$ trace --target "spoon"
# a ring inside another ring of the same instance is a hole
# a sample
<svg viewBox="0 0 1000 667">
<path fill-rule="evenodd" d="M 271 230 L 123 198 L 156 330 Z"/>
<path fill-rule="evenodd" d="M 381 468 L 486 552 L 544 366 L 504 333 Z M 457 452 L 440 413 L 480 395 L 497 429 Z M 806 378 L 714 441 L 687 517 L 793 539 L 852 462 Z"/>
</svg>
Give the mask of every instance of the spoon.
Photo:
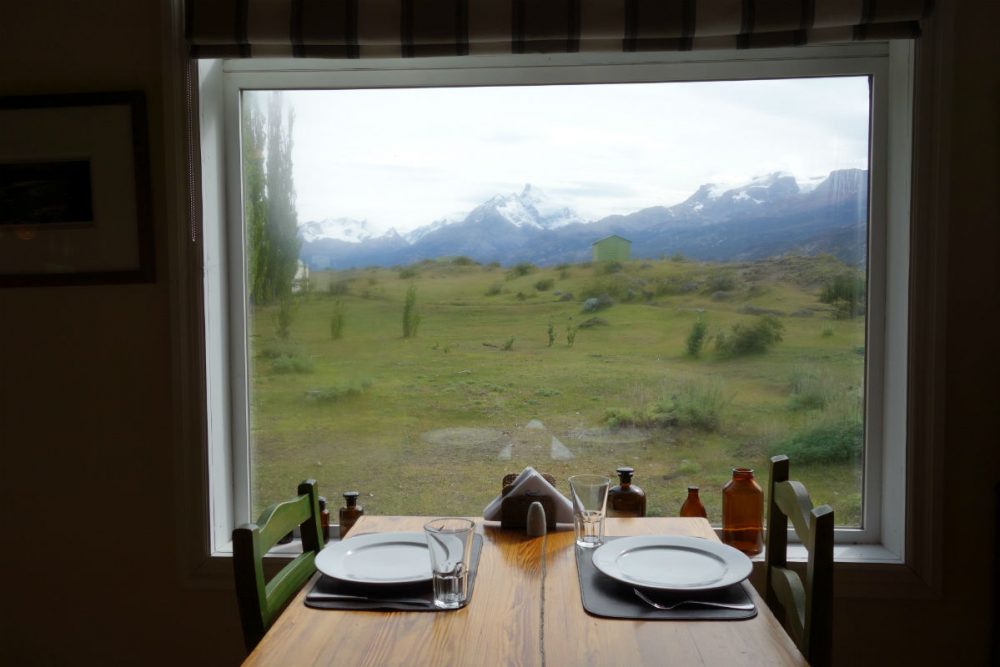
<svg viewBox="0 0 1000 667">
<path fill-rule="evenodd" d="M 754 609 L 754 603 L 726 603 L 698 600 L 688 600 L 680 601 L 665 605 L 657 602 L 651 599 L 638 589 L 634 588 L 633 590 L 636 596 L 654 608 L 662 610 L 672 610 L 684 605 L 697 605 L 718 608 L 749 611 Z"/>
</svg>

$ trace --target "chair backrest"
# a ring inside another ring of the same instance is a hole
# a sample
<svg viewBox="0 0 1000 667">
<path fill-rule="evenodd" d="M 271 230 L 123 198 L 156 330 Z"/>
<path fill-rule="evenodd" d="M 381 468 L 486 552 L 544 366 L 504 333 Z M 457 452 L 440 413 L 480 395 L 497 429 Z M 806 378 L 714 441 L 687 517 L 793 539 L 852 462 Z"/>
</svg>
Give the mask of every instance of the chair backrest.
<svg viewBox="0 0 1000 667">
<path fill-rule="evenodd" d="M 298 497 L 271 506 L 264 510 L 256 522 L 242 525 L 233 531 L 233 559 L 236 590 L 245 642 L 248 652 L 253 649 L 285 606 L 315 571 L 315 556 L 323 547 L 316 481 L 308 480 L 298 485 Z M 263 559 L 269 549 L 296 526 L 300 527 L 303 552 L 286 565 L 269 581 L 265 581 Z"/>
<path fill-rule="evenodd" d="M 789 460 L 785 455 L 771 457 L 767 527 L 766 564 L 766 601 L 779 618 L 784 615 L 784 626 L 811 665 L 820 667 L 831 664 L 832 658 L 833 548 L 834 512 L 827 504 L 814 508 L 807 491 L 799 481 L 789 481 Z M 787 536 L 788 518 L 792 521 L 795 532 L 809 552 L 804 585 L 799 575 L 787 567 Z"/>
</svg>

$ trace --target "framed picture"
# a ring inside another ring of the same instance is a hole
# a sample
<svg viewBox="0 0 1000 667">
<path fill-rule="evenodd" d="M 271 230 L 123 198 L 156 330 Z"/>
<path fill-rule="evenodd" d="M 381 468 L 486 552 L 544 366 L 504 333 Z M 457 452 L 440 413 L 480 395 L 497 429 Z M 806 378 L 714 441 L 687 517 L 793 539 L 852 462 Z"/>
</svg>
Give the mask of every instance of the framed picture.
<svg viewBox="0 0 1000 667">
<path fill-rule="evenodd" d="M 58 285 L 151 282 L 155 279 L 152 229 L 146 103 L 142 91 L 64 95 L 0 97 L 0 286 Z"/>
</svg>

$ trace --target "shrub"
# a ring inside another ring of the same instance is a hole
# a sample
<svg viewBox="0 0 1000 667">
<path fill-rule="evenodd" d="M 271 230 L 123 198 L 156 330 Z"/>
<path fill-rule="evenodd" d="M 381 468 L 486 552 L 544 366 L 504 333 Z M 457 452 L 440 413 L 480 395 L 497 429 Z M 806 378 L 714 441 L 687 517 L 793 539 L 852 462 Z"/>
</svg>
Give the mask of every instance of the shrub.
<svg viewBox="0 0 1000 667">
<path fill-rule="evenodd" d="M 350 279 L 343 279 L 330 282 L 327 287 L 328 294 L 335 296 L 347 295 L 349 291 Z"/>
<path fill-rule="evenodd" d="M 797 464 L 853 462 L 860 462 L 863 446 L 863 426 L 859 420 L 844 420 L 820 425 L 792 435 L 772 445 L 770 449 L 772 455 L 784 454 Z"/>
<path fill-rule="evenodd" d="M 800 373 L 792 377 L 789 388 L 790 392 L 788 404 L 789 408 L 796 411 L 817 410 L 823 410 L 834 397 L 835 393 L 828 380 L 815 374 Z"/>
<path fill-rule="evenodd" d="M 600 263 L 597 272 L 605 275 L 622 272 L 624 267 L 620 261 L 614 260 L 608 260 Z"/>
<path fill-rule="evenodd" d="M 371 379 L 364 379 L 359 381 L 343 382 L 333 386 L 312 389 L 306 392 L 306 397 L 317 402 L 326 403 L 336 402 L 348 398 L 359 396 L 372 385 Z"/>
<path fill-rule="evenodd" d="M 693 358 L 700 357 L 705 340 L 707 331 L 707 324 L 701 317 L 695 321 L 686 340 L 686 351 L 688 355 Z"/>
<path fill-rule="evenodd" d="M 782 340 L 783 323 L 771 316 L 760 316 L 751 324 L 740 322 L 734 324 L 730 334 L 718 333 L 715 343 L 717 351 L 726 356 L 733 357 L 763 353 Z"/>
<path fill-rule="evenodd" d="M 416 287 L 412 284 L 408 289 L 406 294 L 403 312 L 403 320 L 402 325 L 404 338 L 416 337 L 421 318 L 416 309 Z"/>
<path fill-rule="evenodd" d="M 527 262 L 522 262 L 516 264 L 509 269 L 507 273 L 507 278 L 512 279 L 524 276 L 535 271 L 536 267 L 532 264 Z"/>
<path fill-rule="evenodd" d="M 335 301 L 330 323 L 330 335 L 332 340 L 338 340 L 342 338 L 344 322 L 345 322 L 345 313 L 341 302 L 339 299 Z"/>
<path fill-rule="evenodd" d="M 821 302 L 834 306 L 834 317 L 838 319 L 849 319 L 865 313 L 865 281 L 863 277 L 857 274 L 840 274 L 827 282 L 822 289 L 819 298 Z"/>
<path fill-rule="evenodd" d="M 733 275 L 726 273 L 716 273 L 709 277 L 703 290 L 707 293 L 726 292 L 732 291 L 736 289 L 736 281 Z"/>
<path fill-rule="evenodd" d="M 551 320 L 548 323 L 547 333 L 548 337 L 548 347 L 552 347 L 555 341 L 555 335 L 554 326 Z"/>
<path fill-rule="evenodd" d="M 535 285 L 536 290 L 541 291 L 546 291 L 550 289 L 554 286 L 554 279 L 550 278 L 546 278 L 548 279 L 543 279 L 536 282 Z"/>
<path fill-rule="evenodd" d="M 512 351 L 514 346 L 515 338 L 512 336 L 501 346 L 501 350 L 506 351 Z"/>
<path fill-rule="evenodd" d="M 566 335 L 567 343 L 568 347 L 573 347 L 575 340 L 577 332 L 577 328 L 574 323 L 572 317 L 568 321 L 566 328 Z"/>
<path fill-rule="evenodd" d="M 713 383 L 689 383 L 684 385 L 670 397 L 670 401 L 667 412 L 675 416 L 679 425 L 689 427 L 708 432 L 713 432 L 719 429 L 723 414 L 731 401 L 730 397 L 726 396 L 720 385 Z"/>
<path fill-rule="evenodd" d="M 285 294 L 280 299 L 276 317 L 277 335 L 282 339 L 288 339 L 290 335 L 290 329 L 295 316 L 295 309 L 292 298 L 290 294 Z"/>
<path fill-rule="evenodd" d="M 409 279 L 413 278 L 417 276 L 417 269 L 414 267 L 406 267 L 399 270 L 398 275 L 399 279 Z"/>
<path fill-rule="evenodd" d="M 614 304 L 613 300 L 608 294 L 603 294 L 597 297 L 592 297 L 585 300 L 582 307 L 584 312 L 596 312 L 608 308 Z"/>
<path fill-rule="evenodd" d="M 314 368 L 314 362 L 309 358 L 297 355 L 284 354 L 273 359 L 271 363 L 271 371 L 276 374 L 307 374 L 313 372 Z"/>
<path fill-rule="evenodd" d="M 495 296 L 500 294 L 502 290 L 502 286 L 498 283 L 494 283 L 488 287 L 485 293 L 486 296 Z"/>
<path fill-rule="evenodd" d="M 479 263 L 467 256 L 457 256 L 451 260 L 451 264 L 459 266 L 467 266 L 478 265 Z"/>
</svg>

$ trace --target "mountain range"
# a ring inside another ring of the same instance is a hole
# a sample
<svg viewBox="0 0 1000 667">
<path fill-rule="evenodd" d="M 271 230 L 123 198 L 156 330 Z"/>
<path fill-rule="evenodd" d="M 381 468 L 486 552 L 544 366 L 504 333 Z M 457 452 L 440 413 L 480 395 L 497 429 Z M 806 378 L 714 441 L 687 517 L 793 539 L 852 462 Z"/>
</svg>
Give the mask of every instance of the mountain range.
<svg viewBox="0 0 1000 667">
<path fill-rule="evenodd" d="M 857 265 L 865 262 L 868 179 L 867 170 L 837 170 L 822 178 L 800 179 L 779 171 L 737 186 L 705 184 L 683 202 L 669 207 L 653 206 L 625 215 L 615 215 L 588 222 L 566 205 L 553 200 L 538 188 L 528 185 L 519 193 L 493 196 L 467 214 L 443 218 L 403 235 L 393 230 L 376 236 L 368 222 L 341 218 L 303 223 L 298 230 L 302 239 L 300 257 L 313 269 L 403 265 L 444 256 L 466 256 L 480 262 L 552 264 L 590 260 L 592 242 L 614 233 L 632 241 L 632 258 L 653 258 L 680 253 L 693 259 L 713 261 L 746 261 L 790 254 L 833 254 L 848 264 Z"/>
</svg>

